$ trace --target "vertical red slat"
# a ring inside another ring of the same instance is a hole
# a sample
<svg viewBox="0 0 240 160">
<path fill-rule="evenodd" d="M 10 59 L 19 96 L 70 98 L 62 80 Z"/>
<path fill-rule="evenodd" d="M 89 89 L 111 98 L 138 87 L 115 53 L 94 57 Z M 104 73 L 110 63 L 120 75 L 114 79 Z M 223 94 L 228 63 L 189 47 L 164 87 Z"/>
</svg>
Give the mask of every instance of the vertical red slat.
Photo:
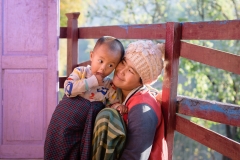
<svg viewBox="0 0 240 160">
<path fill-rule="evenodd" d="M 67 13 L 66 15 L 68 19 L 67 26 L 67 76 L 69 76 L 73 69 L 78 63 L 78 22 L 77 20 L 80 14 L 81 13 L 77 12 L 75 13 Z"/>
<path fill-rule="evenodd" d="M 166 132 L 165 133 L 167 141 L 168 149 L 168 155 L 170 160 L 172 159 L 173 145 L 174 136 L 175 124 L 176 102 L 177 93 L 178 75 L 178 70 L 180 51 L 181 28 L 181 23 L 168 22 L 166 26 L 166 37 L 165 52 L 166 50 L 165 57 L 165 66 L 163 82 L 162 91 L 162 100 L 163 112 L 165 123 Z"/>
</svg>

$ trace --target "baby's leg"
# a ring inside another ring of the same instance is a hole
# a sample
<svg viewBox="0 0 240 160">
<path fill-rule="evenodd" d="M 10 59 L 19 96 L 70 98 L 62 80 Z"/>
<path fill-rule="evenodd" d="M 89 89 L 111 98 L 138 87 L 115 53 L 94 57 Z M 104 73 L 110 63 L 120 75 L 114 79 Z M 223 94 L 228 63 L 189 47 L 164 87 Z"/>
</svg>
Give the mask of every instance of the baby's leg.
<svg viewBox="0 0 240 160">
<path fill-rule="evenodd" d="M 97 106 L 93 106 L 89 101 L 81 97 L 67 98 L 65 95 L 61 101 L 60 101 L 53 114 L 49 125 L 45 142 L 44 151 L 44 160 L 51 159 L 80 159 L 82 153 L 80 153 L 80 149 L 82 137 L 86 137 L 84 131 L 87 119 L 91 111 L 94 110 L 98 112 L 102 109 L 102 105 Z"/>
</svg>

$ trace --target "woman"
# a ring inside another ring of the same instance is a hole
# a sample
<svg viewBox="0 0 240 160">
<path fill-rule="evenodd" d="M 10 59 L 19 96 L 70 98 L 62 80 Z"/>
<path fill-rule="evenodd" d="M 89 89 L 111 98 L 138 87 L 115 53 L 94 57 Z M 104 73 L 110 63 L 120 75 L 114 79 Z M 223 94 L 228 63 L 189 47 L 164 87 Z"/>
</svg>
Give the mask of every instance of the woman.
<svg viewBox="0 0 240 160">
<path fill-rule="evenodd" d="M 160 105 L 152 94 L 148 87 L 145 86 L 155 82 L 161 73 L 163 66 L 162 57 L 164 53 L 164 48 L 163 44 L 155 44 L 151 41 L 137 41 L 130 44 L 126 50 L 125 57 L 123 61 L 119 64 L 115 70 L 113 81 L 116 87 L 120 88 L 122 92 L 122 96 L 123 104 L 128 107 L 128 115 L 124 115 L 123 118 L 127 125 L 127 132 L 124 123 L 121 118 L 121 116 L 111 109 L 103 109 L 98 115 L 95 122 L 93 137 L 93 149 L 92 153 L 93 159 L 113 159 L 140 160 L 154 159 L 158 160 L 163 159 L 167 159 L 167 145 L 164 136 L 164 123 Z M 127 136 L 126 143 L 124 143 Z"/>
</svg>

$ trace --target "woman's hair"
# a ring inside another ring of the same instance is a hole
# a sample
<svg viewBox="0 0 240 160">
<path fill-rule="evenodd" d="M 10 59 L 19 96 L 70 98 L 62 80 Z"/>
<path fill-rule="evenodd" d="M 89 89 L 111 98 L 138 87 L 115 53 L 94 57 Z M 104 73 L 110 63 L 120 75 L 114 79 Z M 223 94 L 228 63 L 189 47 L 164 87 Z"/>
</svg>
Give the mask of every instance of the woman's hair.
<svg viewBox="0 0 240 160">
<path fill-rule="evenodd" d="M 110 50 L 114 51 L 118 51 L 120 50 L 121 55 L 120 59 L 121 58 L 120 60 L 122 60 L 124 56 L 125 52 L 124 48 L 122 44 L 119 40 L 114 37 L 110 36 L 104 36 L 100 38 L 99 38 L 96 43 L 93 50 L 94 50 L 103 44 L 106 44 L 109 48 Z"/>
</svg>

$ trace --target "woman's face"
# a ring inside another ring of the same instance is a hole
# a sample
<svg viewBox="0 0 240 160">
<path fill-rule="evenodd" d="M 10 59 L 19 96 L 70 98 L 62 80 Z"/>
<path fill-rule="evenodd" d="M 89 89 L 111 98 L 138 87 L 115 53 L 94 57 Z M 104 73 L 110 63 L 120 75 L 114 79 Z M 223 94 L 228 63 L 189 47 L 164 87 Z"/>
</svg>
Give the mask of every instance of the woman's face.
<svg viewBox="0 0 240 160">
<path fill-rule="evenodd" d="M 119 88 L 122 89 L 123 93 L 125 96 L 132 90 L 142 85 L 140 82 L 140 77 L 138 73 L 136 72 L 135 68 L 132 63 L 132 62 L 125 58 L 118 64 L 118 65 L 115 70 L 113 80 L 114 85 Z"/>
</svg>

